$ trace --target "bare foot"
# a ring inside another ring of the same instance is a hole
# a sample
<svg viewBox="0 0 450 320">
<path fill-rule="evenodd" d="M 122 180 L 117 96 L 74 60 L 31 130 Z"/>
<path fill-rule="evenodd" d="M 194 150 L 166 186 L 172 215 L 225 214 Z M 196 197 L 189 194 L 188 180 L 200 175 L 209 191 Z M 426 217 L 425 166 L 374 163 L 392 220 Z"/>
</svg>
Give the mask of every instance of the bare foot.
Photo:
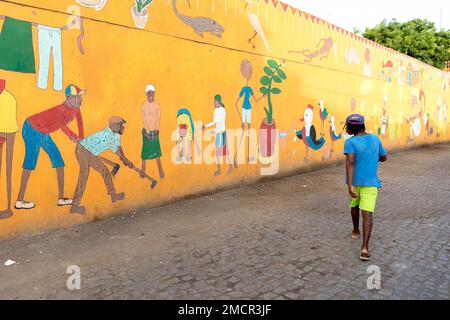
<svg viewBox="0 0 450 320">
<path fill-rule="evenodd" d="M 112 203 L 115 203 L 116 201 L 120 201 L 124 199 L 125 197 L 125 193 L 123 192 L 121 193 L 119 193 L 111 194 L 111 199 Z"/>
<path fill-rule="evenodd" d="M 86 211 L 85 207 L 83 206 L 78 206 L 72 205 L 70 210 L 70 214 L 74 214 L 85 215 Z"/>
<path fill-rule="evenodd" d="M 5 210 L 0 212 L 0 219 L 7 219 L 13 216 L 13 213 L 11 209 L 7 209 Z"/>
</svg>

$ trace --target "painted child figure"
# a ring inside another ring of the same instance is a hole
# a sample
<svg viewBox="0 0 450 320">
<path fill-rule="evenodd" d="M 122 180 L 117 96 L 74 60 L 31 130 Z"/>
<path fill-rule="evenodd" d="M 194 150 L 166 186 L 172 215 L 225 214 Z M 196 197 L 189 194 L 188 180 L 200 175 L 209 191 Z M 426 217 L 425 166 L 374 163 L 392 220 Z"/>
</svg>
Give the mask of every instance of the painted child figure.
<svg viewBox="0 0 450 320">
<path fill-rule="evenodd" d="M 383 147 L 380 139 L 375 135 L 366 133 L 365 125 L 363 116 L 358 114 L 354 114 L 347 117 L 345 128 L 348 134 L 354 136 L 345 141 L 344 150 L 346 157 L 346 178 L 349 192 L 351 199 L 350 203 L 352 220 L 354 228 L 352 234 L 352 238 L 356 240 L 360 237 L 359 223 L 360 209 L 363 217 L 363 242 L 360 257 L 361 261 L 368 261 L 372 258 L 369 252 L 369 242 L 372 230 L 373 222 L 373 214 L 375 210 L 378 194 L 378 190 L 382 186 L 377 174 L 379 162 L 385 162 L 387 159 L 387 154 Z"/>
<path fill-rule="evenodd" d="M 243 98 L 241 117 L 242 127 L 242 133 L 237 151 L 238 152 L 240 151 L 241 145 L 244 135 L 245 126 L 247 123 L 247 149 L 248 157 L 247 159 L 248 163 L 255 161 L 255 157 L 250 155 L 250 139 L 251 119 L 252 119 L 251 115 L 252 107 L 250 99 L 252 97 L 255 102 L 256 103 L 264 97 L 264 95 L 258 98 L 255 97 L 253 90 L 249 85 L 249 81 L 251 80 L 253 73 L 253 69 L 251 63 L 247 60 L 243 60 L 240 67 L 242 75 L 246 81 L 246 84 L 242 88 L 236 101 L 235 105 L 239 114 L 239 109 L 238 105 L 241 98 Z M 237 152 L 234 159 L 235 165 L 237 167 Z"/>
<path fill-rule="evenodd" d="M 176 133 L 177 149 L 177 161 L 179 162 L 184 159 L 188 162 L 192 160 L 191 151 L 192 141 L 195 140 L 194 134 L 195 132 L 195 128 L 191 114 L 189 110 L 185 108 L 177 110 L 177 129 Z"/>
<path fill-rule="evenodd" d="M 214 99 L 214 110 L 213 121 L 209 123 L 202 126 L 202 130 L 214 126 L 216 128 L 212 131 L 215 135 L 216 160 L 217 166 L 217 171 L 213 174 L 218 177 L 221 173 L 221 170 L 220 166 L 222 157 L 226 157 L 229 167 L 227 174 L 231 174 L 233 167 L 230 157 L 227 145 L 226 124 L 226 111 L 220 95 L 216 95 Z"/>
</svg>

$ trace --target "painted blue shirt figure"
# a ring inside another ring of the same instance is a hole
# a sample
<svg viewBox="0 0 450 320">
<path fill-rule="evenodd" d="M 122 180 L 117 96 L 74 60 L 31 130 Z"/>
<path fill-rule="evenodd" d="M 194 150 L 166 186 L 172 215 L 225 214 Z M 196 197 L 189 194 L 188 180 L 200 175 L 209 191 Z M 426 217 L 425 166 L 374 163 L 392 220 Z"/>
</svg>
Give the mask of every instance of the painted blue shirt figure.
<svg viewBox="0 0 450 320">
<path fill-rule="evenodd" d="M 377 174 L 379 159 L 387 154 L 379 138 L 373 134 L 369 134 L 364 136 L 356 136 L 345 141 L 344 150 L 344 154 L 355 154 L 354 176 L 353 181 L 353 186 L 374 187 L 381 188 L 381 183 Z"/>
<path fill-rule="evenodd" d="M 246 87 L 243 87 L 240 93 L 240 97 L 242 97 L 244 96 L 242 108 L 246 110 L 250 110 L 252 107 L 250 101 L 250 97 L 254 94 L 252 88 L 248 86 L 244 86 Z"/>
<path fill-rule="evenodd" d="M 95 156 L 97 156 L 109 149 L 114 153 L 116 153 L 118 149 L 121 145 L 120 140 L 120 136 L 118 133 L 114 133 L 109 127 L 105 128 L 105 129 L 95 133 L 87 137 L 80 141 L 80 143 L 84 148 L 90 152 Z"/>
</svg>

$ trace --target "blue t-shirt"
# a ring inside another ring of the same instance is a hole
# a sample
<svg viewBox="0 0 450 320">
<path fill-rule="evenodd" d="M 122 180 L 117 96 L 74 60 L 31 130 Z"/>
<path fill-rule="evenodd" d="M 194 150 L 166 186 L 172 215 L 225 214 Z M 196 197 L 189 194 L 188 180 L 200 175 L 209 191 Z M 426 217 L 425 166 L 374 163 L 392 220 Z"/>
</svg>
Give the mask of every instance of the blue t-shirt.
<svg viewBox="0 0 450 320">
<path fill-rule="evenodd" d="M 379 158 L 386 155 L 386 153 L 379 138 L 372 134 L 362 136 L 356 136 L 345 141 L 344 150 L 344 154 L 355 154 L 355 162 L 354 169 L 353 186 L 372 187 L 381 188 L 381 183 L 377 174 Z"/>
<path fill-rule="evenodd" d="M 252 107 L 250 101 L 250 97 L 254 94 L 252 88 L 248 86 L 244 86 L 246 87 L 243 87 L 240 93 L 240 97 L 244 96 L 243 104 L 242 107 L 243 109 L 250 110 Z"/>
</svg>

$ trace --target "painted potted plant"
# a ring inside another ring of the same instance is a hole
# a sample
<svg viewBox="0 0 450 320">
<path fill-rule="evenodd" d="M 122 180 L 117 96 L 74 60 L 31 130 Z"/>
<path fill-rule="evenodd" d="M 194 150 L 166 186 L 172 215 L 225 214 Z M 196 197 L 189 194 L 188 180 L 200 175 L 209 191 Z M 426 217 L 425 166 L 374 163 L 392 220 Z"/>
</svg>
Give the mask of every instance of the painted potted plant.
<svg viewBox="0 0 450 320">
<path fill-rule="evenodd" d="M 107 0 L 76 0 L 78 3 L 82 5 L 90 8 L 94 8 L 98 11 L 102 10 L 102 9 L 106 4 Z"/>
<path fill-rule="evenodd" d="M 263 94 L 267 96 L 268 108 L 264 107 L 266 118 L 264 118 L 260 127 L 260 146 L 259 153 L 260 159 L 266 160 L 272 158 L 274 154 L 276 139 L 276 125 L 275 120 L 273 117 L 273 112 L 272 95 L 277 95 L 281 93 L 281 89 L 277 88 L 274 83 L 280 84 L 287 79 L 286 75 L 281 68 L 284 67 L 284 63 L 280 64 L 274 60 L 270 59 L 264 69 L 265 75 L 261 78 L 260 82 L 262 86 L 259 91 Z"/>
<path fill-rule="evenodd" d="M 131 9 L 132 14 L 136 27 L 143 29 L 145 28 L 148 18 L 148 12 L 147 7 L 151 4 L 153 0 L 135 0 L 135 3 Z"/>
</svg>

